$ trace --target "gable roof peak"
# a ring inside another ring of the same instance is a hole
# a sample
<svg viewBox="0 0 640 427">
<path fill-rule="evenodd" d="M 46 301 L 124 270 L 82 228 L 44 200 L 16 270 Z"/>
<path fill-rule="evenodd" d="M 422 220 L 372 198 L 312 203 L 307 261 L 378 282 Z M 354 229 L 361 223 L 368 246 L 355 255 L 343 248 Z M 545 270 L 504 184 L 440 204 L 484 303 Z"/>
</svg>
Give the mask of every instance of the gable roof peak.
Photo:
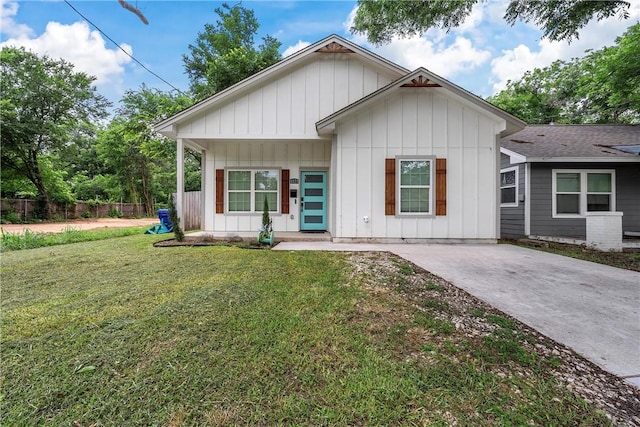
<svg viewBox="0 0 640 427">
<path fill-rule="evenodd" d="M 441 87 L 441 85 L 432 81 L 432 80 L 423 73 L 420 72 L 419 68 L 418 71 L 417 77 L 411 78 L 410 82 L 405 83 L 400 86 L 402 87 Z M 416 74 L 415 72 L 411 74 Z"/>
<path fill-rule="evenodd" d="M 407 74 L 409 70 L 354 43 L 335 34 L 332 34 L 319 41 L 300 50 L 282 59 L 269 67 L 258 72 L 237 83 L 162 121 L 154 126 L 155 130 L 169 137 L 175 137 L 174 125 L 190 117 L 227 100 L 259 84 L 269 78 L 276 76 L 318 54 L 352 54 L 364 62 L 384 72 L 397 78 Z"/>
<path fill-rule="evenodd" d="M 322 53 L 354 53 L 354 50 L 351 49 L 336 41 L 331 41 L 331 42 L 315 50 L 315 52 Z"/>
</svg>

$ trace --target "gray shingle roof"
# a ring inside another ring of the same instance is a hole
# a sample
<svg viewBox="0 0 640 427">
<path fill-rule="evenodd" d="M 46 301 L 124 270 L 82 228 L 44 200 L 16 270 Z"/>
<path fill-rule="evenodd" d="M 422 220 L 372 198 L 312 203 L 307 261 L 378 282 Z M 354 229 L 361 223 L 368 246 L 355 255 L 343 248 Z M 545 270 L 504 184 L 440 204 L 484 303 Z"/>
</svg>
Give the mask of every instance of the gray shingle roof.
<svg viewBox="0 0 640 427">
<path fill-rule="evenodd" d="M 501 140 L 501 147 L 522 155 L 530 159 L 569 158 L 584 158 L 586 162 L 591 158 L 637 158 L 640 162 L 640 155 L 634 154 L 640 146 L 640 125 L 529 125 L 524 129 Z"/>
</svg>

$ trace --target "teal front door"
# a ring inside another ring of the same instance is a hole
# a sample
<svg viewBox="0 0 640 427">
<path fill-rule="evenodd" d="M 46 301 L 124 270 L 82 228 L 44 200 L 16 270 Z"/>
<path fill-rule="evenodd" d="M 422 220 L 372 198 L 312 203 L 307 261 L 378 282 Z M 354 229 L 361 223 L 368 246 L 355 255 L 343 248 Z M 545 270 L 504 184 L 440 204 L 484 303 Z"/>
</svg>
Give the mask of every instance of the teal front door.
<svg viewBox="0 0 640 427">
<path fill-rule="evenodd" d="M 327 228 L 327 171 L 310 171 L 306 172 L 302 171 L 301 176 L 300 221 L 300 231 L 325 231 Z"/>
</svg>

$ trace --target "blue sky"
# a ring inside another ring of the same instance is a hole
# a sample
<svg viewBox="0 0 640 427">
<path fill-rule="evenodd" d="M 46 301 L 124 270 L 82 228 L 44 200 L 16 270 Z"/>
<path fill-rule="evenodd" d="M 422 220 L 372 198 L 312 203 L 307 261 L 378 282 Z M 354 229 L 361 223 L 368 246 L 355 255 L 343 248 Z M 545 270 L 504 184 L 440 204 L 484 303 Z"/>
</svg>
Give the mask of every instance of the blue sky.
<svg viewBox="0 0 640 427">
<path fill-rule="evenodd" d="M 509 79 L 517 79 L 527 70 L 548 65 L 555 60 L 582 56 L 587 49 L 599 49 L 614 42 L 627 28 L 640 20 L 640 0 L 633 0 L 628 21 L 612 18 L 598 22 L 594 21 L 581 31 L 579 40 L 571 42 L 551 42 L 541 38 L 541 32 L 532 25 L 520 23 L 513 27 L 506 24 L 502 18 L 507 3 L 502 0 L 480 2 L 462 26 L 448 33 L 433 29 L 422 37 L 393 40 L 390 44 L 378 47 L 370 45 L 364 37 L 350 34 L 349 29 L 356 5 L 356 0 L 328 1 L 298 1 L 271 0 L 267 1 L 242 1 L 243 7 L 254 10 L 260 26 L 257 42 L 266 34 L 274 36 L 282 43 L 282 53 L 287 54 L 332 34 L 338 34 L 411 70 L 422 66 L 480 96 L 486 97 L 502 89 Z M 0 24 L 0 46 L 11 45 L 23 46 L 37 53 L 66 59 L 76 65 L 76 69 L 96 76 L 98 91 L 116 104 L 126 90 L 139 88 L 141 84 L 164 90 L 171 88 L 135 63 L 63 1 L 2 1 L 2 20 Z M 206 23 L 215 23 L 217 16 L 213 10 L 224 2 L 216 1 L 129 1 L 141 10 L 150 22 L 146 26 L 133 14 L 122 8 L 116 0 L 92 1 L 69 0 L 71 4 L 109 36 L 148 68 L 179 89 L 188 89 L 188 79 L 184 72 L 182 58 Z"/>
</svg>

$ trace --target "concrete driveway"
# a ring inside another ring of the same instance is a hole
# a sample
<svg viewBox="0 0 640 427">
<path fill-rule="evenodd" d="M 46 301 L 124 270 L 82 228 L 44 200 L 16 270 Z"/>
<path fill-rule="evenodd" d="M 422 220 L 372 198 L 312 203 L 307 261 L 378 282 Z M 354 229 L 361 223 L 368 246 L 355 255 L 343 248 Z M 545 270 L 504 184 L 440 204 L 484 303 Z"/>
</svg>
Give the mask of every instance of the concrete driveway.
<svg viewBox="0 0 640 427">
<path fill-rule="evenodd" d="M 640 273 L 602 265 L 511 245 L 420 244 L 340 244 L 329 242 L 284 242 L 277 245 L 274 250 L 390 251 L 441 277 L 553 339 L 567 346 L 604 369 L 640 387 Z"/>
</svg>

